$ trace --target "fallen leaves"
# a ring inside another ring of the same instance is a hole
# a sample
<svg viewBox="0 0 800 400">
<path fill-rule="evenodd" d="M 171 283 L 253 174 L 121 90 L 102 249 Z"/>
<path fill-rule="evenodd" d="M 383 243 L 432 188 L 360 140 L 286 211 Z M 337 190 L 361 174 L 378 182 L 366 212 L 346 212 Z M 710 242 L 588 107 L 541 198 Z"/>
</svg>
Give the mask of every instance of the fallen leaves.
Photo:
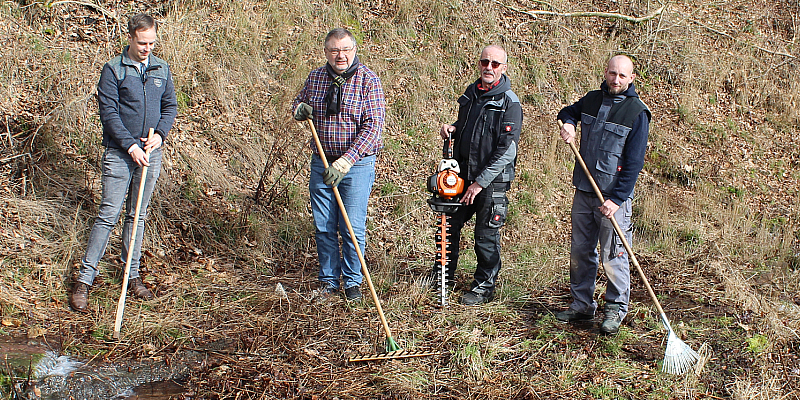
<svg viewBox="0 0 800 400">
<path fill-rule="evenodd" d="M 45 335 L 47 331 L 47 330 L 39 326 L 29 327 L 27 334 L 27 338 L 30 339 L 34 339 Z"/>
</svg>

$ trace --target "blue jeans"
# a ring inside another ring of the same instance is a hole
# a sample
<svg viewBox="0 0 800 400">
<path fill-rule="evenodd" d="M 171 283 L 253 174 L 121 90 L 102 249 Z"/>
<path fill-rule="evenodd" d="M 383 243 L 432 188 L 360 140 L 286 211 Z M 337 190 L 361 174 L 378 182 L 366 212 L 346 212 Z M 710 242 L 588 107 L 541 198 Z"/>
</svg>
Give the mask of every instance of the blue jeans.
<svg viewBox="0 0 800 400">
<path fill-rule="evenodd" d="M 103 157 L 102 196 L 97 217 L 90 233 L 86 251 L 81 263 L 78 281 L 90 285 L 99 273 L 97 266 L 105 252 L 111 231 L 118 221 L 124 203 L 125 213 L 123 227 L 121 261 L 126 262 L 129 249 L 142 170 L 125 150 L 108 147 Z M 139 260 L 148 205 L 161 169 L 162 152 L 160 148 L 151 152 L 144 190 L 130 269 L 130 279 L 139 277 Z"/>
<path fill-rule="evenodd" d="M 312 159 L 309 187 L 312 210 L 314 221 L 318 260 L 320 264 L 319 281 L 323 284 L 338 289 L 340 275 L 344 289 L 360 285 L 363 279 L 360 262 L 345 222 L 341 214 L 331 187 L 323 183 L 324 164 L 320 158 L 315 154 Z M 364 157 L 353 166 L 338 186 L 338 189 L 360 248 L 363 255 L 365 251 L 367 206 L 375 176 L 375 155 Z M 342 247 L 340 256 L 339 235 L 342 239 Z"/>
<path fill-rule="evenodd" d="M 594 314 L 598 304 L 594 299 L 595 286 L 598 269 L 598 257 L 597 244 L 600 244 L 600 256 L 608 282 L 605 294 L 606 302 L 620 303 L 620 318 L 624 319 L 627 313 L 630 294 L 630 279 L 629 256 L 611 221 L 598 210 L 601 204 L 600 200 L 591 194 L 576 189 L 571 213 L 572 217 L 572 232 L 570 270 L 570 285 L 573 302 L 569 307 L 581 313 Z M 627 199 L 619 208 L 614 216 L 629 244 L 632 243 L 631 218 L 632 210 L 631 199 Z"/>
</svg>

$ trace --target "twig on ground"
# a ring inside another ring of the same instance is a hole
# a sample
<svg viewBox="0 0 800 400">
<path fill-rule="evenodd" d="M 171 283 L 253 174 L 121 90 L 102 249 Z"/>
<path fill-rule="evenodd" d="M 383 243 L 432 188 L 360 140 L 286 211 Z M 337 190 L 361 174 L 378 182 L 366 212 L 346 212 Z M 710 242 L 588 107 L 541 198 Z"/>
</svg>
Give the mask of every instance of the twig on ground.
<svg viewBox="0 0 800 400">
<path fill-rule="evenodd" d="M 24 154 L 20 154 L 2 159 L 0 159 L 0 163 L 6 163 L 4 162 L 10 161 L 17 158 L 24 157 L 26 156 L 31 157 L 31 154 L 29 153 L 22 153 Z"/>
<path fill-rule="evenodd" d="M 6 132 L 9 145 L 9 148 L 13 148 L 13 144 L 11 132 L 10 133 L 9 117 L 7 114 L 5 117 Z"/>
</svg>

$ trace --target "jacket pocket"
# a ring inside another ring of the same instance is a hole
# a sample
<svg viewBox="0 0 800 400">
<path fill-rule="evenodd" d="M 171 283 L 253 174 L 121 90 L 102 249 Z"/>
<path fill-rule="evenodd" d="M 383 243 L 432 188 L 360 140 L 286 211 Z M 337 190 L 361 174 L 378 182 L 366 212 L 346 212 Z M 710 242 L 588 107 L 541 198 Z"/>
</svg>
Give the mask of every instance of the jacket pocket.
<svg viewBox="0 0 800 400">
<path fill-rule="evenodd" d="M 596 163 L 596 169 L 601 172 L 611 175 L 615 175 L 618 171 L 619 167 L 619 155 L 607 153 L 605 157 L 599 157 Z M 600 180 L 600 177 L 595 179 Z M 603 189 L 602 185 L 600 189 Z"/>
<path fill-rule="evenodd" d="M 619 170 L 619 162 L 625 143 L 627 136 L 631 129 L 621 125 L 606 122 L 604 125 L 603 134 L 599 147 L 600 152 L 596 166 L 599 171 L 611 174 L 616 174 Z"/>
<path fill-rule="evenodd" d="M 628 134 L 631 130 L 631 128 L 612 123 L 606 122 L 604 125 L 603 137 L 600 146 L 600 150 L 606 152 L 617 155 L 621 155 Z"/>
</svg>

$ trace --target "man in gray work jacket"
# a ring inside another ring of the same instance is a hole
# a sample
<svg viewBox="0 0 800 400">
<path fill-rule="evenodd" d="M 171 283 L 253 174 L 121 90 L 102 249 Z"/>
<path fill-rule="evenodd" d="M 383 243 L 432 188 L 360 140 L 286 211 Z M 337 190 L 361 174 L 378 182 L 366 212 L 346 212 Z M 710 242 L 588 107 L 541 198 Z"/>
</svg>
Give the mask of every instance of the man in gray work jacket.
<svg viewBox="0 0 800 400">
<path fill-rule="evenodd" d="M 479 79 L 467 88 L 464 94 L 458 99 L 459 107 L 458 120 L 452 125 L 444 124 L 439 132 L 443 138 L 453 135 L 454 157 L 459 163 L 460 175 L 465 181 L 466 190 L 460 200 L 462 204 L 450 217 L 448 250 L 451 254 L 447 268 L 448 281 L 452 282 L 458 261 L 460 235 L 463 224 L 476 214 L 474 234 L 477 264 L 470 290 L 462 296 L 461 303 L 474 306 L 493 300 L 496 283 L 501 267 L 499 228 L 504 225 L 507 213 L 508 200 L 506 194 L 514 177 L 518 146 L 523 116 L 519 98 L 511 91 L 509 78 L 505 74 L 507 67 L 507 54 L 501 46 L 491 45 L 483 49 L 478 65 L 481 74 Z"/>
<path fill-rule="evenodd" d="M 594 294 L 598 263 L 597 245 L 599 240 L 603 265 L 608 281 L 605 296 L 604 319 L 600 327 L 601 334 L 615 334 L 627 313 L 630 294 L 630 275 L 628 255 L 610 220 L 614 216 L 629 243 L 631 242 L 631 200 L 638 175 L 643 166 L 651 115 L 649 110 L 639 98 L 634 86 L 633 63 L 627 56 L 618 55 L 610 58 L 604 73 L 605 80 L 600 89 L 588 93 L 577 102 L 560 110 L 558 117 L 564 124 L 560 134 L 567 143 L 574 141 L 577 123 L 581 123 L 580 153 L 606 200 L 601 204 L 583 170 L 577 162 L 573 171 L 573 183 L 576 189 L 572 209 L 572 230 L 570 268 L 570 285 L 573 301 L 568 310 L 556 314 L 557 320 L 564 322 L 593 319 L 597 306 Z"/>
<path fill-rule="evenodd" d="M 161 146 L 171 129 L 177 113 L 177 105 L 171 73 L 167 63 L 151 54 L 157 38 L 157 26 L 154 18 L 144 14 L 137 14 L 130 18 L 128 25 L 129 44 L 122 53 L 105 64 L 98 85 L 99 114 L 103 127 L 103 144 L 106 148 L 102 163 L 102 198 L 96 219 L 90 234 L 85 255 L 82 259 L 78 277 L 69 296 L 69 304 L 75 311 L 87 312 L 89 289 L 99 272 L 97 266 L 105 251 L 112 228 L 117 222 L 124 203 L 125 213 L 122 235 L 122 260 L 126 262 L 129 251 L 133 251 L 130 272 L 129 288 L 137 298 L 152 299 L 153 295 L 143 283 L 139 274 L 139 261 L 147 207 L 160 171 L 162 156 Z M 134 249 L 129 249 L 136 205 L 143 166 L 148 166 Z M 156 134 L 148 139 L 149 128 L 154 128 Z"/>
</svg>

